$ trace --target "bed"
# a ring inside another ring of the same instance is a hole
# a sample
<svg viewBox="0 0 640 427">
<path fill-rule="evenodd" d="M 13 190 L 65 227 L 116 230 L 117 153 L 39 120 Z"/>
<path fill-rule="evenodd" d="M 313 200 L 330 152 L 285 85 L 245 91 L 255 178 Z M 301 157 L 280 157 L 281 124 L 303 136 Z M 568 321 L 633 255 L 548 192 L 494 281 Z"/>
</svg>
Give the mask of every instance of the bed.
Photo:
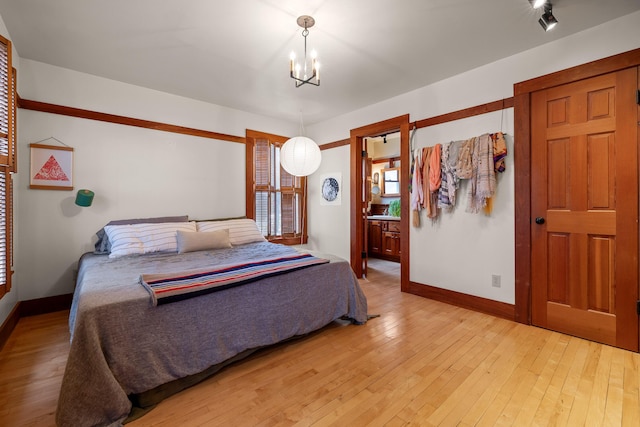
<svg viewBox="0 0 640 427">
<path fill-rule="evenodd" d="M 153 298 L 143 279 L 152 274 L 181 275 L 186 272 L 244 264 L 248 261 L 292 257 L 302 252 L 291 247 L 270 243 L 260 239 L 240 244 L 236 234 L 235 243 L 219 248 L 188 251 L 162 251 L 134 253 L 116 257 L 104 254 L 86 253 L 79 260 L 78 276 L 69 320 L 71 344 L 57 408 L 56 421 L 59 426 L 121 425 L 140 408 L 148 407 L 167 396 L 205 378 L 227 364 L 263 347 L 307 334 L 340 319 L 348 319 L 357 325 L 367 322 L 367 301 L 348 262 L 332 255 L 307 253 L 324 262 L 210 290 L 168 301 Z"/>
</svg>

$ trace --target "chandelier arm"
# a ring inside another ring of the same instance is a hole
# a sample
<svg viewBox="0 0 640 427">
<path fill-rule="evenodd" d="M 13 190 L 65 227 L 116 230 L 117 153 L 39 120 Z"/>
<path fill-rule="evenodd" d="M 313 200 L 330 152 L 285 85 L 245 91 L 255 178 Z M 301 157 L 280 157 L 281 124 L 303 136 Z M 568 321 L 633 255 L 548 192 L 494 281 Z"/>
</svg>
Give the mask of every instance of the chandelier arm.
<svg viewBox="0 0 640 427">
<path fill-rule="evenodd" d="M 312 81 L 316 76 L 316 71 L 314 68 L 312 75 L 307 79 L 303 79 L 299 78 L 294 75 L 293 71 L 290 72 L 290 77 L 294 79 L 296 82 L 296 87 L 299 87 L 304 84 L 311 84 L 315 86 L 320 86 L 320 82 L 318 81 L 316 82 Z"/>
</svg>

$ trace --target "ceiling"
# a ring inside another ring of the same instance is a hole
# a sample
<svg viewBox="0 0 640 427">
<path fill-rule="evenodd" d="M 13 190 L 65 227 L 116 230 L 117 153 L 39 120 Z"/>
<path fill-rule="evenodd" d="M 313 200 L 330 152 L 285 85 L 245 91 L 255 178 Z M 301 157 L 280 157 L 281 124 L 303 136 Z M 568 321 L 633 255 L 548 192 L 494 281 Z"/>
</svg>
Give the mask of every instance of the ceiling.
<svg viewBox="0 0 640 427">
<path fill-rule="evenodd" d="M 533 10 L 527 0 L 185 0 L 178 1 L 138 0 L 0 0 L 0 12 L 20 57 L 253 113 L 296 122 L 303 116 L 305 124 L 313 124 L 378 102 L 636 11 L 640 9 L 640 0 L 553 0 L 553 11 L 560 24 L 546 34 L 537 22 L 542 12 Z M 303 37 L 295 19 L 304 13 L 313 16 L 317 24 L 309 30 L 308 47 L 318 52 L 322 73 L 321 87 L 305 85 L 297 89 L 289 75 L 289 54 L 293 49 L 300 57 L 303 52 Z"/>
</svg>

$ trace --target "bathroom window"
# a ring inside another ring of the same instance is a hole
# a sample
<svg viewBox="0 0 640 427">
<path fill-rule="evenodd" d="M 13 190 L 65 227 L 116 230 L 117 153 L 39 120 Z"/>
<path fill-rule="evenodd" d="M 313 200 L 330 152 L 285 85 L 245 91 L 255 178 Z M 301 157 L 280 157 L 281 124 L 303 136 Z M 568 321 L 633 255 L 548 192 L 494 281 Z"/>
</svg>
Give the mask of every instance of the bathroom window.
<svg viewBox="0 0 640 427">
<path fill-rule="evenodd" d="M 395 167 L 395 168 L 382 169 L 382 194 L 384 197 L 393 196 L 400 196 L 400 168 Z"/>
</svg>

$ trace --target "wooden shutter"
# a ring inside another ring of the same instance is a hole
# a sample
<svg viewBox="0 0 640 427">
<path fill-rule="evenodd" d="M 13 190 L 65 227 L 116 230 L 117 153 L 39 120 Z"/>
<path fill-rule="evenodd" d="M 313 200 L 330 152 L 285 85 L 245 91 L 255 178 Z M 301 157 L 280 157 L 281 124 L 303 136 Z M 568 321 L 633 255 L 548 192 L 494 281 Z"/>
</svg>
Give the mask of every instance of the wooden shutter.
<svg viewBox="0 0 640 427">
<path fill-rule="evenodd" d="M 271 178 L 271 153 L 269 141 L 265 138 L 256 138 L 254 152 L 255 182 L 254 188 L 255 196 L 255 220 L 264 237 L 269 237 L 271 226 L 269 219 L 270 219 L 270 194 L 271 190 L 270 186 Z"/>
<path fill-rule="evenodd" d="M 10 171 L 16 173 L 18 165 L 17 154 L 17 116 L 16 112 L 17 100 L 17 73 L 14 67 L 12 69 L 11 80 L 12 84 L 11 89 L 12 98 L 10 100 L 10 107 L 11 113 L 10 118 L 9 137 L 11 150 L 9 163 Z"/>
<path fill-rule="evenodd" d="M 296 177 L 289 174 L 281 167 L 279 155 L 281 147 L 288 138 L 254 131 L 247 131 L 247 176 L 247 217 L 254 218 L 261 232 L 268 240 L 286 244 L 299 244 L 302 230 L 303 216 L 305 178 Z"/>
<path fill-rule="evenodd" d="M 12 243 L 12 234 L 13 230 L 11 218 L 12 195 L 11 188 L 11 175 L 7 168 L 4 167 L 0 169 L 0 199 L 3 203 L 0 203 L 0 297 L 10 290 L 11 286 Z"/>
<path fill-rule="evenodd" d="M 10 129 L 12 125 L 13 108 L 11 101 L 13 97 L 12 83 L 11 52 L 11 45 L 8 40 L 0 36 L 0 165 L 12 166 L 13 156 L 13 145 L 10 136 Z"/>
<path fill-rule="evenodd" d="M 12 197 L 12 187 L 11 172 L 15 170 L 16 162 L 16 150 L 15 131 L 16 127 L 15 108 L 15 79 L 11 63 L 11 42 L 0 35 L 0 298 L 11 289 L 11 273 L 13 253 L 12 240 L 13 236 Z"/>
</svg>

